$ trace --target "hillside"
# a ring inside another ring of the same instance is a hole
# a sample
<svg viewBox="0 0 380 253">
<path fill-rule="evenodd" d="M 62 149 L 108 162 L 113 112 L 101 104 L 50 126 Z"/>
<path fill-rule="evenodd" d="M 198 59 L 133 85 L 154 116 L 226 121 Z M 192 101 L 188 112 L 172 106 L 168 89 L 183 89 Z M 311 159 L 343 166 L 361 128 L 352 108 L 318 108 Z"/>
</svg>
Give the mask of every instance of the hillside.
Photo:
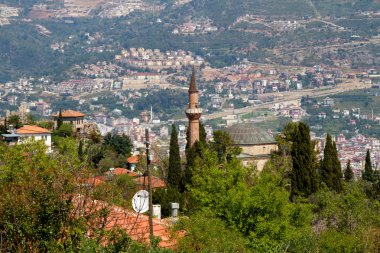
<svg viewBox="0 0 380 253">
<path fill-rule="evenodd" d="M 226 0 L 194 0 L 178 9 L 173 15 L 188 16 L 206 16 L 212 19 L 219 25 L 226 26 L 231 24 L 239 17 L 247 14 L 262 15 L 270 17 L 271 16 L 288 16 L 297 17 L 314 16 L 313 6 L 308 1 L 302 0 L 281 0 L 283 1 L 275 0 Z"/>
<path fill-rule="evenodd" d="M 71 1 L 23 0 L 19 2 L 11 0 L 0 0 L 0 4 L 24 8 L 19 17 L 10 19 L 10 25 L 0 27 L 0 59 L 3 64 L 0 70 L 0 81 L 16 79 L 22 76 L 47 75 L 61 78 L 66 75 L 75 64 L 80 64 L 113 59 L 120 48 L 141 47 L 153 49 L 172 50 L 185 49 L 203 57 L 213 66 L 220 67 L 237 63 L 243 59 L 258 63 L 312 66 L 316 64 L 325 64 L 339 67 L 348 66 L 355 68 L 380 66 L 379 48 L 380 40 L 377 36 L 380 32 L 380 1 L 362 0 L 340 0 L 336 1 L 316 0 L 186 0 L 179 1 L 169 0 L 123 0 L 112 2 L 80 0 Z M 196 27 L 206 23 L 212 30 L 197 31 L 188 33 L 177 32 L 185 26 Z M 88 34 L 97 34 L 101 37 L 95 41 L 90 41 L 86 38 Z M 94 48 L 107 46 L 108 50 L 101 53 L 93 52 Z M 54 50 L 58 42 L 65 48 Z M 41 32 L 40 26 L 47 28 L 48 33 Z M 84 8 L 80 13 L 76 13 L 77 8 Z"/>
<path fill-rule="evenodd" d="M 380 10 L 380 1 L 376 0 L 339 0 L 335 1 L 325 0 L 193 0 L 176 10 L 172 15 L 177 17 L 180 16 L 206 16 L 212 18 L 218 25 L 228 25 L 232 23 L 239 17 L 248 14 L 265 16 L 270 19 L 276 17 L 292 17 L 299 18 L 324 17 L 328 16 L 335 17 L 346 17 L 361 11 L 365 12 L 367 11 L 376 12 Z M 170 6 L 171 1 L 162 1 L 167 3 L 168 9 L 173 10 Z"/>
</svg>

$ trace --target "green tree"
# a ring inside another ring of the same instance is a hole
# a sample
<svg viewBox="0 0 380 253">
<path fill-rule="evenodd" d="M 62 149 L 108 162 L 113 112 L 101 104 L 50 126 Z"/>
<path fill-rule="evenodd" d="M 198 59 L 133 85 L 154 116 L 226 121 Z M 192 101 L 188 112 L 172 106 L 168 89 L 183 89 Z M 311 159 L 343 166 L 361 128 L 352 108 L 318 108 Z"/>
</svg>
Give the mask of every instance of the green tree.
<svg viewBox="0 0 380 253">
<path fill-rule="evenodd" d="M 187 186 L 192 184 L 193 171 L 196 164 L 196 160 L 198 159 L 202 159 L 204 157 L 203 154 L 205 150 L 205 147 L 198 141 L 193 144 L 193 146 L 187 149 L 186 150 L 186 164 L 184 174 L 182 179 L 181 188 L 181 192 L 185 191 Z"/>
<path fill-rule="evenodd" d="M 11 115 L 8 119 L 8 126 L 11 125 L 16 129 L 17 129 L 23 126 L 22 121 L 21 123 L 21 119 L 19 115 Z"/>
<path fill-rule="evenodd" d="M 313 193 L 317 191 L 318 186 L 318 182 L 316 171 L 316 160 L 315 155 L 314 146 L 310 139 L 310 132 L 309 127 L 305 124 L 301 122 L 295 130 L 293 140 L 292 148 L 291 153 L 293 164 L 293 168 L 291 174 L 291 194 L 292 198 L 295 196 L 301 196 L 306 197 Z"/>
<path fill-rule="evenodd" d="M 346 168 L 344 173 L 344 177 L 347 182 L 352 181 L 354 178 L 354 174 L 351 167 L 350 160 L 348 160 Z"/>
<path fill-rule="evenodd" d="M 362 174 L 362 179 L 366 181 L 373 182 L 374 182 L 374 174 L 371 161 L 370 152 L 368 148 L 366 155 L 365 161 L 365 165 L 364 172 Z"/>
<path fill-rule="evenodd" d="M 88 138 L 92 144 L 100 144 L 102 140 L 101 135 L 98 131 L 94 130 L 91 130 L 89 134 Z"/>
<path fill-rule="evenodd" d="M 26 121 L 27 119 L 27 124 L 30 125 L 35 125 L 36 123 L 36 119 L 34 115 L 30 114 L 28 114 L 27 117 Z"/>
<path fill-rule="evenodd" d="M 193 169 L 195 162 L 196 158 L 202 158 L 204 150 L 208 148 L 208 146 L 206 138 L 206 132 L 202 123 L 200 121 L 200 139 L 194 143 L 192 147 L 188 146 L 190 145 L 189 138 L 190 138 L 189 133 L 189 127 L 187 130 L 186 136 L 187 142 L 185 151 L 186 155 L 186 164 L 185 168 L 181 182 L 181 192 L 185 191 L 186 187 L 186 185 L 190 185 L 192 181 Z"/>
<path fill-rule="evenodd" d="M 298 127 L 298 123 L 291 122 L 287 124 L 286 124 L 279 135 L 276 136 L 277 146 L 278 144 L 279 150 L 278 148 L 278 153 L 284 156 L 287 155 L 291 155 L 291 152 L 293 140 L 296 131 Z"/>
<path fill-rule="evenodd" d="M 60 137 L 71 137 L 73 136 L 73 132 L 72 125 L 67 123 L 63 123 L 63 124 L 53 132 L 53 135 Z"/>
<path fill-rule="evenodd" d="M 153 203 L 156 203 L 161 205 L 161 213 L 162 217 L 170 217 L 172 209 L 171 208 L 171 203 L 175 202 L 180 204 L 181 211 L 184 208 L 182 195 L 178 190 L 177 188 L 169 187 L 165 188 L 156 189 L 153 193 Z"/>
<path fill-rule="evenodd" d="M 80 140 L 78 147 L 78 156 L 81 161 L 84 161 L 84 156 L 85 152 L 84 154 L 83 140 Z"/>
<path fill-rule="evenodd" d="M 111 133 L 108 133 L 104 138 L 103 146 L 106 148 L 110 148 L 114 150 L 117 154 L 120 154 L 129 157 L 132 151 L 133 146 L 131 141 L 129 137 L 126 135 L 119 135 Z"/>
<path fill-rule="evenodd" d="M 201 144 L 202 145 L 206 147 L 207 145 L 207 134 L 203 123 L 201 121 L 199 124 L 199 141 Z"/>
<path fill-rule="evenodd" d="M 365 192 L 368 185 L 361 181 L 353 182 L 349 182 L 349 187 L 344 187 L 341 193 L 337 193 L 326 189 L 323 189 L 310 197 L 310 202 L 313 206 L 315 216 L 313 222 L 315 228 L 318 235 L 318 246 L 320 250 L 316 250 L 313 252 L 377 252 L 374 249 L 378 248 L 380 243 L 379 239 L 379 219 L 378 214 L 380 207 L 377 201 L 369 199 Z"/>
<path fill-rule="evenodd" d="M 214 140 L 211 144 L 211 149 L 216 152 L 217 152 L 220 163 L 233 158 L 231 157 L 235 157 L 241 153 L 241 148 L 235 145 L 232 139 L 228 133 L 228 132 L 220 130 L 216 130 L 213 134 L 213 138 Z"/>
<path fill-rule="evenodd" d="M 133 241 L 126 233 L 120 230 L 107 231 L 101 222 L 107 220 L 110 211 L 108 207 L 95 206 L 96 202 L 91 199 L 98 199 L 117 204 L 124 204 L 125 200 L 125 194 L 135 187 L 133 180 L 127 175 L 120 177 L 109 183 L 111 187 L 109 192 L 90 189 L 79 184 L 80 180 L 88 176 L 87 171 L 82 167 L 82 163 L 78 163 L 77 148 L 75 140 L 70 138 L 64 138 L 58 151 L 52 154 L 47 154 L 43 141 L 35 142 L 13 146 L 0 145 L 0 204 L 1 251 L 10 252 L 131 252 L 139 253 L 146 252 L 171 252 L 169 250 L 150 248 Z M 107 194 L 113 196 L 113 200 L 106 198 Z M 106 246 L 98 242 L 107 242 Z M 81 215 L 83 210 L 87 215 Z M 129 197 L 127 203 L 131 203 Z"/>
<path fill-rule="evenodd" d="M 247 246 L 249 241 L 241 234 L 234 230 L 229 228 L 221 219 L 216 218 L 211 214 L 203 214 L 198 213 L 190 217 L 190 219 L 181 219 L 176 225 L 176 229 L 180 231 L 185 231 L 191 235 L 180 239 L 177 251 L 182 253 L 203 252 L 232 252 L 237 253 L 250 252 Z"/>
<path fill-rule="evenodd" d="M 179 189 L 182 177 L 181 160 L 179 149 L 178 139 L 178 135 L 175 124 L 173 124 L 172 127 L 172 131 L 170 141 L 169 162 L 167 179 L 167 183 L 169 187 L 171 187 Z"/>
<path fill-rule="evenodd" d="M 5 116 L 4 120 L 4 124 L 2 125 L 0 125 L 0 134 L 6 134 L 8 129 L 7 128 L 7 121 Z"/>
<path fill-rule="evenodd" d="M 189 188 L 192 203 L 190 211 L 192 212 L 211 213 L 225 222 L 230 228 L 240 232 L 243 236 L 249 240 L 249 244 L 252 252 L 268 252 L 285 251 L 286 245 L 301 240 L 304 234 L 311 234 L 310 223 L 312 219 L 311 209 L 309 205 L 289 202 L 289 193 L 286 189 L 282 187 L 282 175 L 275 170 L 263 170 L 259 175 L 254 178 L 254 186 L 250 184 L 253 171 L 243 167 L 241 163 L 235 157 L 228 162 L 219 163 L 216 152 L 205 151 L 203 159 L 197 159 L 193 177 L 193 183 Z"/>
<path fill-rule="evenodd" d="M 331 136 L 327 134 L 323 160 L 321 162 L 320 167 L 321 181 L 325 183 L 328 188 L 340 192 L 342 189 L 341 177 L 342 178 L 341 166 L 339 161 L 336 146 L 334 141 L 333 143 Z"/>
<path fill-rule="evenodd" d="M 58 129 L 62 126 L 63 122 L 62 111 L 60 108 L 57 121 L 57 129 Z"/>
</svg>

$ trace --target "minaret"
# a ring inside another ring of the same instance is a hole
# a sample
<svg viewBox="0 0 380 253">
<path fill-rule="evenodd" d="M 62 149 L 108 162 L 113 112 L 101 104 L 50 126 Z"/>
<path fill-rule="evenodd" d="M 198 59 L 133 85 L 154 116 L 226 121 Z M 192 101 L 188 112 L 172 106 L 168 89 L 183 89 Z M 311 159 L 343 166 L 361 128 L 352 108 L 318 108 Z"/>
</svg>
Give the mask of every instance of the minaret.
<svg viewBox="0 0 380 253">
<path fill-rule="evenodd" d="M 197 141 L 199 141 L 199 120 L 201 116 L 202 112 L 202 110 L 199 106 L 199 92 L 197 89 L 195 79 L 195 69 L 193 68 L 189 89 L 189 107 L 186 111 L 187 118 L 189 119 L 189 147 L 190 147 Z"/>
</svg>

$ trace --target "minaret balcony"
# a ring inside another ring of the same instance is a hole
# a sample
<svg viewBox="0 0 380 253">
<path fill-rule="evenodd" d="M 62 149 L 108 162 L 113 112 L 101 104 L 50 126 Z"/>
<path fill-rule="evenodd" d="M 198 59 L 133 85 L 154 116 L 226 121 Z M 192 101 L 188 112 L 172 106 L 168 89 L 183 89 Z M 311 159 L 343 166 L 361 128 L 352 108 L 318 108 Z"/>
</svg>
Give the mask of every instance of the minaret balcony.
<svg viewBox="0 0 380 253">
<path fill-rule="evenodd" d="M 193 109 L 188 109 L 186 110 L 186 114 L 202 114 L 202 109 L 200 108 L 191 108 Z"/>
</svg>

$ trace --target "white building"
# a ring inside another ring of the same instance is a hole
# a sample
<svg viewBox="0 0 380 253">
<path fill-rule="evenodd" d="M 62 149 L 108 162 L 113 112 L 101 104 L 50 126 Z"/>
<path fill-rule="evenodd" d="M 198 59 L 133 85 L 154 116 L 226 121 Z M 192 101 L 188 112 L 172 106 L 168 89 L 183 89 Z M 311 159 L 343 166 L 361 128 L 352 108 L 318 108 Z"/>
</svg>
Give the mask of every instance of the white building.
<svg viewBox="0 0 380 253">
<path fill-rule="evenodd" d="M 10 145 L 21 144 L 34 140 L 36 141 L 43 140 L 47 148 L 48 153 L 52 152 L 52 149 L 51 132 L 47 129 L 32 125 L 24 125 L 24 126 L 20 128 L 15 131 L 11 131 L 11 133 L 9 134 L 4 134 L 2 135 L 7 144 Z"/>
<path fill-rule="evenodd" d="M 44 128 L 32 125 L 24 125 L 24 126 L 16 130 L 16 134 L 19 135 L 18 143 L 24 143 L 32 140 L 38 141 L 42 139 L 47 147 L 47 152 L 52 152 L 52 148 L 51 150 L 52 145 L 51 136 L 51 132 L 48 130 Z"/>
</svg>

